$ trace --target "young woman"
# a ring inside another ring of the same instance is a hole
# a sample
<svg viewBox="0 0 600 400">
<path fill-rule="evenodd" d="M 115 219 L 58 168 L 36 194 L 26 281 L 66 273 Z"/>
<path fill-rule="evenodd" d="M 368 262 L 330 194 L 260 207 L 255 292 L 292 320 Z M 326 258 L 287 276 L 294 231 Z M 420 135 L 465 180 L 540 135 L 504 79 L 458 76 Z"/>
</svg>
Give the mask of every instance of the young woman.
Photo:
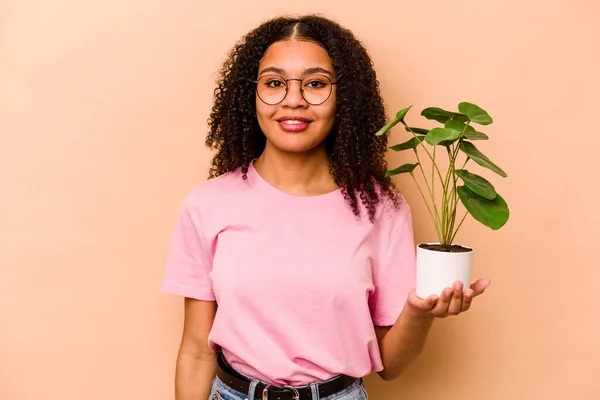
<svg viewBox="0 0 600 400">
<path fill-rule="evenodd" d="M 434 319 L 467 311 L 473 298 L 484 291 L 490 281 L 480 280 L 467 289 L 458 284 L 437 296 L 421 299 L 414 294 L 415 257 L 410 208 L 385 175 L 387 138 L 373 135 L 386 121 L 376 75 L 366 51 L 350 31 L 323 17 L 309 16 L 298 18 L 275 18 L 254 29 L 234 48 L 222 69 L 209 122 L 208 146 L 216 150 L 209 180 L 193 187 L 185 199 L 172 240 L 161 290 L 185 297 L 185 325 L 176 368 L 176 400 L 240 400 L 249 399 L 280 400 L 361 399 L 366 397 L 361 378 L 375 370 L 385 380 L 396 378 L 420 353 Z"/>
</svg>

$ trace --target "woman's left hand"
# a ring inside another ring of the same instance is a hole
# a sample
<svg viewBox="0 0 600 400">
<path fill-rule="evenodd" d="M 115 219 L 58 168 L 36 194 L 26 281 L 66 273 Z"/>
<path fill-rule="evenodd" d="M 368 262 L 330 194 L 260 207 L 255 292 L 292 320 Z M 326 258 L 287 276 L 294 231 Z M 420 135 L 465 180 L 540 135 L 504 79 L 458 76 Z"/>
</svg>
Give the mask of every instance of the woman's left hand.
<svg viewBox="0 0 600 400">
<path fill-rule="evenodd" d="M 468 310 L 471 306 L 473 298 L 482 294 L 491 283 L 489 279 L 483 278 L 473 283 L 469 288 L 463 291 L 463 284 L 459 281 L 455 282 L 452 288 L 447 288 L 443 290 L 439 297 L 435 294 L 423 299 L 417 296 L 414 290 L 409 293 L 407 304 L 417 312 L 439 318 L 444 318 L 448 316 L 457 315 Z"/>
</svg>

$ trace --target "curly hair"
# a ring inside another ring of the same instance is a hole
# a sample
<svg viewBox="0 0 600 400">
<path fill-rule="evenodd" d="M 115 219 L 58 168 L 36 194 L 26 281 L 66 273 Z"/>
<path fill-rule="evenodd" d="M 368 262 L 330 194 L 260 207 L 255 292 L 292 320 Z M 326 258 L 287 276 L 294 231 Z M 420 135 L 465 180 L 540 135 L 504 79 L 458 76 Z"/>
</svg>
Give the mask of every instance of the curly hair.
<svg viewBox="0 0 600 400">
<path fill-rule="evenodd" d="M 355 215 L 360 217 L 361 211 L 359 200 L 366 211 L 370 221 L 374 221 L 376 206 L 385 197 L 397 207 L 399 197 L 393 182 L 385 175 L 387 168 L 385 157 L 388 135 L 375 136 L 375 132 L 386 123 L 384 106 L 373 64 L 364 47 L 351 32 L 330 19 L 315 15 L 298 17 L 279 17 L 269 20 L 250 32 L 236 44 L 223 64 L 214 94 L 214 104 L 208 121 L 209 129 L 205 144 L 211 149 L 216 150 L 209 173 L 209 179 L 241 168 L 245 180 L 250 162 L 261 154 L 266 144 L 266 138 L 262 132 L 255 117 L 256 109 L 255 97 L 256 85 L 253 81 L 258 73 L 259 62 L 270 45 L 281 40 L 295 39 L 312 41 L 325 49 L 330 57 L 336 75 L 341 78 L 337 86 L 336 114 L 334 127 L 325 140 L 325 146 L 330 162 L 329 171 Z"/>
</svg>

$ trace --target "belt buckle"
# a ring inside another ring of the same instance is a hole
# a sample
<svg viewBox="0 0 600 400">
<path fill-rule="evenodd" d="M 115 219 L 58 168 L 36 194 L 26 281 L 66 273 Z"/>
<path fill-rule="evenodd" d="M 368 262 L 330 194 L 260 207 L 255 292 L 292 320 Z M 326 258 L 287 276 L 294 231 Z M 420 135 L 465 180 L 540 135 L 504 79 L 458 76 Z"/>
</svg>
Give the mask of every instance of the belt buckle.
<svg viewBox="0 0 600 400">
<path fill-rule="evenodd" d="M 300 396 L 298 390 L 294 387 L 287 385 L 282 388 L 290 390 L 293 394 L 293 400 L 299 400 Z"/>
<path fill-rule="evenodd" d="M 293 400 L 299 400 L 300 396 L 298 390 L 294 387 L 287 385 L 282 387 L 282 389 L 286 389 L 292 392 L 293 396 L 292 395 Z M 269 400 L 268 397 L 268 390 L 271 386 L 270 385 L 266 385 L 262 393 L 262 400 Z"/>
<path fill-rule="evenodd" d="M 266 385 L 264 389 L 263 388 L 262 396 L 262 400 L 268 400 L 268 390 L 270 387 L 270 385 Z M 250 398 L 249 400 L 251 400 Z"/>
</svg>

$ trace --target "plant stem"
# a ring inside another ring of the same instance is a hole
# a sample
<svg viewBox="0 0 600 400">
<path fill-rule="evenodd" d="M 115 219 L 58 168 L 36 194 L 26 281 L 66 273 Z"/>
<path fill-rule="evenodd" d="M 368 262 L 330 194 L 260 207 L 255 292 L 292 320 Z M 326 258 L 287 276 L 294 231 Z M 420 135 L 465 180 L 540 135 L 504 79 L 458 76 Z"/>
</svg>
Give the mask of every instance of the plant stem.
<svg viewBox="0 0 600 400">
<path fill-rule="evenodd" d="M 423 143 L 423 141 L 420 141 L 419 144 L 427 154 L 432 163 L 436 170 L 440 179 L 441 182 L 442 180 L 441 172 L 434 161 L 434 156 L 433 158 L 430 152 L 429 152 Z M 403 121 L 400 121 L 413 136 L 414 138 L 418 138 L 418 137 L 407 124 Z M 434 148 L 435 150 L 435 145 Z"/>
<path fill-rule="evenodd" d="M 457 178 L 455 173 L 453 171 L 453 184 L 451 193 L 452 197 L 450 200 L 451 211 L 450 224 L 449 228 L 446 233 L 448 240 L 449 244 L 453 243 L 452 242 L 453 233 L 456 217 L 456 213 L 457 209 L 458 199 L 456 188 Z"/>
<path fill-rule="evenodd" d="M 470 159 L 471 158 L 467 156 L 467 157 L 461 168 L 462 169 L 464 169 L 466 165 Z"/>
<path fill-rule="evenodd" d="M 416 140 L 419 140 L 419 144 L 426 153 L 431 161 L 432 165 L 432 173 L 431 186 L 428 180 L 422 165 L 418 152 L 418 145 L 413 149 L 419 166 L 419 169 L 427 187 L 428 193 L 431 200 L 433 211 L 433 213 L 427 204 L 427 206 L 431 217 L 434 223 L 439 240 L 442 242 L 443 229 L 441 225 L 443 222 L 443 216 L 441 216 L 438 210 L 437 203 L 435 196 L 435 184 L 434 173 L 436 170 L 444 188 L 445 186 L 442 180 L 441 173 L 435 161 L 435 152 L 436 148 L 434 145 L 433 156 L 428 150 L 423 143 L 412 130 L 404 121 L 401 121 Z M 425 200 L 424 195 L 420 187 L 419 190 L 424 200 Z M 415 177 L 412 178 L 417 182 Z"/>
<path fill-rule="evenodd" d="M 449 206 L 450 212 L 449 228 L 444 232 L 448 241 L 448 245 L 452 243 L 453 234 L 456 217 L 457 206 L 458 202 L 458 197 L 456 188 L 457 182 L 457 176 L 455 172 L 456 159 L 458 155 L 460 149 L 460 145 L 463 139 L 460 139 L 456 144 L 453 150 L 452 155 L 450 161 L 452 172 L 452 186 L 450 202 Z"/>
<path fill-rule="evenodd" d="M 434 146 L 433 151 L 432 165 L 431 172 L 432 192 L 432 199 L 434 199 L 434 204 L 435 202 L 435 181 L 434 176 L 435 178 L 434 171 L 435 173 L 435 168 L 436 162 L 435 164 L 436 150 L 436 146 Z M 436 214 L 438 213 L 436 208 Z"/>
<path fill-rule="evenodd" d="M 429 203 L 424 195 L 424 194 L 413 172 L 409 172 L 414 181 L 424 201 L 428 211 L 434 223 L 438 237 L 441 237 L 441 233 L 440 229 L 439 224 L 432 213 Z"/>
<path fill-rule="evenodd" d="M 451 244 L 454 240 L 461 226 L 465 219 L 468 214 L 468 211 L 467 211 L 456 229 L 454 229 L 454 222 L 450 231 L 453 232 L 450 240 Z M 454 212 L 456 215 L 457 207 L 457 206 L 459 202 L 459 198 L 456 194 L 455 198 L 454 207 Z M 461 168 L 463 170 L 469 161 L 470 161 L 471 157 L 467 156 Z M 456 181 L 455 184 L 455 192 L 457 195 L 456 186 Z"/>
<path fill-rule="evenodd" d="M 442 235 L 441 244 L 446 245 L 451 244 L 447 242 L 448 236 L 448 229 L 450 225 L 451 219 L 451 211 L 449 205 L 452 200 L 452 191 L 450 185 L 450 180 L 452 175 L 454 174 L 453 169 L 453 159 L 454 149 L 452 149 L 452 145 L 446 146 L 449 159 L 449 163 L 443 185 L 442 206 Z"/>
<path fill-rule="evenodd" d="M 461 221 L 456 229 L 453 234 L 450 241 L 452 243 L 454 241 L 455 237 L 459 230 L 466 217 L 468 214 L 468 212 L 465 212 L 465 214 L 461 220 Z"/>
<path fill-rule="evenodd" d="M 437 226 L 440 222 L 440 219 L 436 204 L 433 187 L 436 183 L 432 180 L 432 186 L 430 186 L 424 171 L 417 149 L 415 147 L 414 152 L 418 162 L 419 170 L 420 170 L 428 190 L 428 193 L 431 199 L 434 212 L 434 216 L 432 214 L 432 219 L 435 215 L 434 224 L 437 220 Z"/>
<path fill-rule="evenodd" d="M 441 244 L 451 245 L 458 230 L 464 220 L 465 216 L 455 231 L 454 228 L 456 219 L 457 207 L 459 199 L 457 192 L 457 182 L 458 178 L 456 174 L 456 161 L 465 133 L 471 121 L 467 121 L 458 141 L 446 147 L 449 159 L 449 164 L 446 176 L 442 208 L 443 216 L 442 226 L 444 242 Z M 463 167 L 468 162 L 469 158 L 468 155 Z"/>
<path fill-rule="evenodd" d="M 450 146 L 446 146 L 446 149 L 448 153 L 449 160 L 449 164 L 448 168 L 444 182 L 444 186 L 447 191 L 450 181 L 450 177 L 453 172 L 452 159 L 454 150 L 450 148 L 452 147 Z"/>
</svg>

